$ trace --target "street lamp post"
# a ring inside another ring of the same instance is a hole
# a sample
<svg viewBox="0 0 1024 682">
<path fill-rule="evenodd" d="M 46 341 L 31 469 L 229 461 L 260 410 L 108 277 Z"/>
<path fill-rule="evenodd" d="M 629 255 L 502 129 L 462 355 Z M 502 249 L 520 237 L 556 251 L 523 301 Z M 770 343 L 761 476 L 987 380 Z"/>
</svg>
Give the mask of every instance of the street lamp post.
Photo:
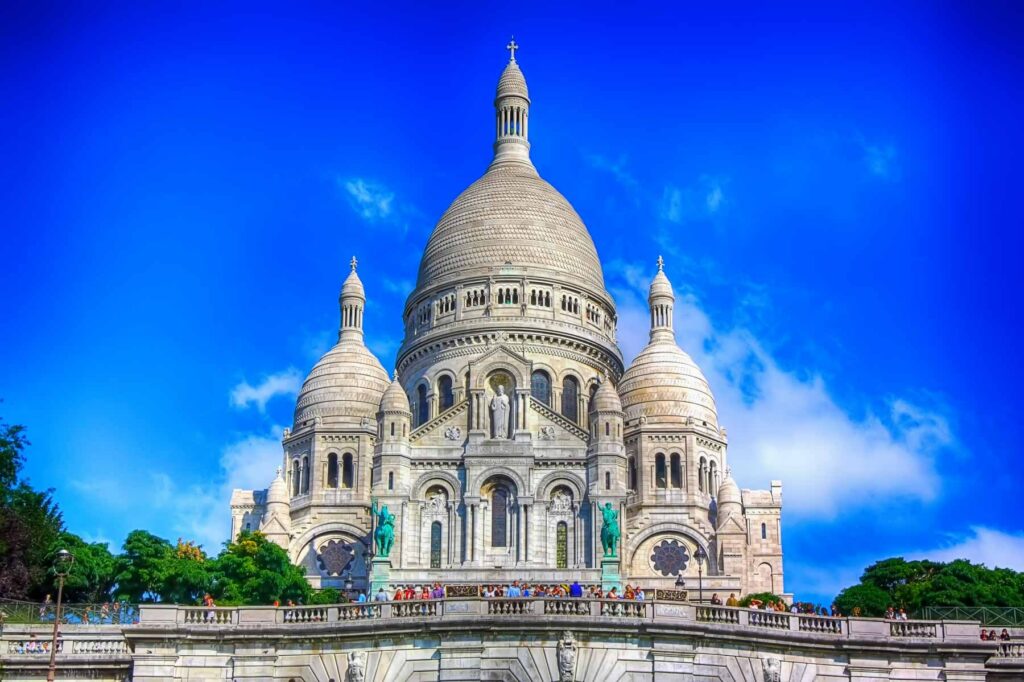
<svg viewBox="0 0 1024 682">
<path fill-rule="evenodd" d="M 52 636 L 49 665 L 47 676 L 47 682 L 55 681 L 56 665 L 56 656 L 58 645 L 59 624 L 61 619 L 62 593 L 65 579 L 69 573 L 74 562 L 74 556 L 65 549 L 60 549 L 56 555 L 54 565 L 54 572 L 58 579 L 58 592 Z"/>
<path fill-rule="evenodd" d="M 702 592 L 702 571 L 704 562 L 708 559 L 707 554 L 702 546 L 699 545 L 695 553 L 695 559 L 697 560 L 698 568 L 699 592 L 699 597 L 698 601 L 699 603 L 703 601 Z"/>
<path fill-rule="evenodd" d="M 681 571 L 677 576 L 674 584 L 677 590 L 681 591 L 685 590 L 685 581 L 683 577 Z"/>
</svg>

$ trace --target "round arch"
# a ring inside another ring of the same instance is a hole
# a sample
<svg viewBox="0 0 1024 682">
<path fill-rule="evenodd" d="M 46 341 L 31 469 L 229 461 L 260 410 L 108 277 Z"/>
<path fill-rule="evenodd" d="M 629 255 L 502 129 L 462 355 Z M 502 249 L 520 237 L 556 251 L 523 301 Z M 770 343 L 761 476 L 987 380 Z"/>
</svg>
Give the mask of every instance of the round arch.
<svg viewBox="0 0 1024 682">
<path fill-rule="evenodd" d="M 554 489 L 560 485 L 564 485 L 569 488 L 573 493 L 574 498 L 577 502 L 581 502 L 586 492 L 585 483 L 578 477 L 564 471 L 557 471 L 547 474 L 537 485 L 535 499 L 540 500 L 548 500 Z"/>
<path fill-rule="evenodd" d="M 640 533 L 630 537 L 627 543 L 625 552 L 630 558 L 631 564 L 638 549 L 644 542 L 654 536 L 661 534 L 670 534 L 678 536 L 684 536 L 695 544 L 700 546 L 711 556 L 711 549 L 708 542 L 702 539 L 700 532 L 695 528 L 687 524 L 672 522 L 663 522 L 649 527 Z"/>
<path fill-rule="evenodd" d="M 472 491 L 478 495 L 486 482 L 492 478 L 504 476 L 512 481 L 517 488 L 516 495 L 523 495 L 528 494 L 529 489 L 520 475 L 515 471 L 506 467 L 490 467 L 479 473 L 473 480 L 472 484 L 467 486 L 467 490 Z"/>
<path fill-rule="evenodd" d="M 461 500 L 462 494 L 461 484 L 455 476 L 449 473 L 441 471 L 431 471 L 421 475 L 412 486 L 412 492 L 411 499 L 420 501 L 424 501 L 424 496 L 427 490 L 434 485 L 439 485 L 447 490 L 449 496 L 449 500 L 454 501 Z"/>
<path fill-rule="evenodd" d="M 521 387 L 529 385 L 529 377 L 524 375 L 522 368 L 518 367 L 502 358 L 497 358 L 471 371 L 471 381 L 473 389 L 489 389 L 490 387 L 488 382 L 491 376 L 498 372 L 504 372 L 511 376 L 515 387 Z"/>
</svg>

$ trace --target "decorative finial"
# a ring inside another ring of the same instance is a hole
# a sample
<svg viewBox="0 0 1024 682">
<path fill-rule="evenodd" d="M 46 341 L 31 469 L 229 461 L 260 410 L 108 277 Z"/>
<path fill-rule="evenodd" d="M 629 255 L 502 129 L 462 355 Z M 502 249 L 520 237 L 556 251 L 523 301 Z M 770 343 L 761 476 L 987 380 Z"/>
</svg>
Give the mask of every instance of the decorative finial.
<svg viewBox="0 0 1024 682">
<path fill-rule="evenodd" d="M 277 478 L 281 478 L 282 474 L 282 467 L 279 465 L 276 469 L 276 476 Z"/>
<path fill-rule="evenodd" d="M 657 259 L 657 263 L 659 272 L 663 271 L 664 260 L 662 256 L 660 254 Z"/>
<path fill-rule="evenodd" d="M 505 48 L 510 51 L 510 62 L 514 63 L 516 62 L 515 55 L 515 51 L 520 48 L 515 41 L 513 36 L 511 40 Z"/>
<path fill-rule="evenodd" d="M 350 265 L 352 272 L 355 272 L 358 264 L 357 258 L 353 255 L 350 261 Z"/>
<path fill-rule="evenodd" d="M 399 377 L 399 373 L 396 367 L 393 372 L 393 381 L 398 381 Z"/>
</svg>

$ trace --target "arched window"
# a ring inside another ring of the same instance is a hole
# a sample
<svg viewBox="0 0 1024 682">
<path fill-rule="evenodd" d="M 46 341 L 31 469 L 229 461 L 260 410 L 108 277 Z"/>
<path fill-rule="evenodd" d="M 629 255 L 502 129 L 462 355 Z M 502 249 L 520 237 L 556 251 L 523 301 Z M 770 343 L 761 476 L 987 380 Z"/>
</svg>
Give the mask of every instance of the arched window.
<svg viewBox="0 0 1024 682">
<path fill-rule="evenodd" d="M 337 453 L 330 453 L 328 456 L 327 481 L 327 488 L 337 488 L 339 483 L 338 458 Z"/>
<path fill-rule="evenodd" d="M 390 427 L 390 434 L 392 438 L 393 436 L 394 438 L 396 429 L 395 428 L 395 422 L 391 422 Z"/>
<path fill-rule="evenodd" d="M 388 489 L 393 491 L 394 487 L 394 472 L 389 472 L 388 475 Z"/>
<path fill-rule="evenodd" d="M 454 405 L 453 383 L 451 377 L 447 375 L 442 375 L 438 381 L 438 390 L 440 406 L 440 411 L 444 411 L 450 408 Z"/>
<path fill-rule="evenodd" d="M 507 519 L 506 517 L 509 497 L 507 489 L 502 486 L 498 486 L 493 490 L 491 501 L 491 547 L 507 547 Z"/>
<path fill-rule="evenodd" d="M 671 455 L 671 468 L 670 472 L 671 478 L 671 486 L 674 488 L 682 488 L 682 470 L 680 456 L 677 452 Z"/>
<path fill-rule="evenodd" d="M 567 568 L 568 561 L 567 560 L 568 553 L 567 542 L 568 538 L 567 529 L 567 523 L 563 521 L 559 521 L 556 527 L 556 568 L 563 569 Z"/>
<path fill-rule="evenodd" d="M 342 460 L 342 472 L 341 483 L 343 488 L 350 488 L 354 487 L 354 476 L 353 455 L 349 453 L 344 453 Z"/>
<path fill-rule="evenodd" d="M 655 460 L 655 480 L 657 488 L 667 488 L 667 483 L 666 468 L 665 455 L 662 453 L 657 453 Z"/>
<path fill-rule="evenodd" d="M 605 434 L 606 436 L 610 436 L 610 422 L 606 421 L 605 424 Z"/>
<path fill-rule="evenodd" d="M 434 521 L 431 525 L 430 548 L 430 568 L 441 568 L 442 524 L 438 521 Z"/>
<path fill-rule="evenodd" d="M 309 492 L 310 478 L 309 462 L 308 457 L 302 457 L 301 476 L 302 481 L 301 488 L 301 493 L 306 494 Z"/>
<path fill-rule="evenodd" d="M 611 473 L 606 471 L 605 474 L 605 489 L 610 491 L 611 487 Z"/>
<path fill-rule="evenodd" d="M 637 487 L 637 470 L 635 457 L 630 457 L 628 460 L 628 486 L 630 491 L 636 491 Z"/>
<path fill-rule="evenodd" d="M 429 420 L 429 406 L 427 396 L 427 388 L 425 384 L 420 384 L 417 390 L 417 426 L 423 425 L 425 423 Z"/>
<path fill-rule="evenodd" d="M 578 408 L 579 398 L 579 382 L 573 377 L 569 376 L 564 379 L 562 385 L 561 408 L 562 415 L 574 423 L 579 423 L 579 412 Z"/>
<path fill-rule="evenodd" d="M 551 386 L 550 379 L 547 373 L 538 369 L 531 374 L 531 395 L 537 400 L 547 405 L 551 405 Z"/>
<path fill-rule="evenodd" d="M 762 523 L 761 526 L 761 538 L 763 539 L 767 539 L 767 528 L 766 523 Z"/>
<path fill-rule="evenodd" d="M 699 461 L 698 478 L 699 488 L 701 492 L 707 492 L 707 461 L 702 456 Z"/>
<path fill-rule="evenodd" d="M 300 464 L 298 458 L 293 460 L 292 467 L 292 497 L 300 495 Z"/>
</svg>

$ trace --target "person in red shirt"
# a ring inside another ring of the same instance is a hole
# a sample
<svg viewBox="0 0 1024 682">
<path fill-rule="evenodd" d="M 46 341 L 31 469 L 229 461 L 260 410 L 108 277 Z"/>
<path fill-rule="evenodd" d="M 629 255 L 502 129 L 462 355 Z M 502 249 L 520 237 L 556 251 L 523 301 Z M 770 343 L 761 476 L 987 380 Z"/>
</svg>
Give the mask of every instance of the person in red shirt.
<svg viewBox="0 0 1024 682">
<path fill-rule="evenodd" d="M 397 587 L 395 594 L 393 598 L 395 601 L 399 601 L 404 599 L 404 592 L 400 586 L 398 589 Z"/>
</svg>

